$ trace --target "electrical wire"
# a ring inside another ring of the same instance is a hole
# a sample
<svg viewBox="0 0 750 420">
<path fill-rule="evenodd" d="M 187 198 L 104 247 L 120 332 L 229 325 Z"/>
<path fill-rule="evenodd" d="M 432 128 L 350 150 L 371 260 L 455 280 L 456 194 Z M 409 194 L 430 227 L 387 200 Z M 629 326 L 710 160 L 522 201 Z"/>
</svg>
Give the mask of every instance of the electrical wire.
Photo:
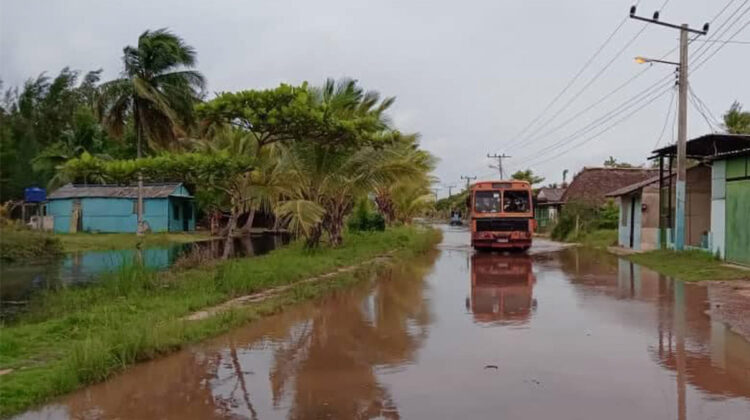
<svg viewBox="0 0 750 420">
<path fill-rule="evenodd" d="M 660 86 L 664 87 L 664 81 L 669 78 L 669 74 L 658 81 L 618 105 L 608 112 L 588 124 L 582 128 L 570 134 L 563 137 L 557 141 L 547 146 L 546 149 L 541 149 L 523 156 L 519 159 L 524 159 L 529 157 L 543 155 L 560 147 L 565 143 L 591 131 L 606 123 L 620 114 L 626 112 L 631 108 L 638 105 L 641 102 L 648 100 L 649 96 Z"/>
<path fill-rule="evenodd" d="M 724 42 L 707 57 L 702 61 L 693 67 L 693 73 L 697 70 L 727 45 L 727 42 Z M 750 25 L 750 21 L 747 21 L 744 25 L 739 28 L 729 39 L 730 40 L 732 39 L 740 33 L 749 25 Z M 749 7 L 746 12 L 750 11 Z"/>
<path fill-rule="evenodd" d="M 564 112 L 573 103 L 595 82 L 601 77 L 604 73 L 642 34 L 649 26 L 646 22 L 642 27 L 600 70 L 559 109 L 548 119 L 546 120 L 525 137 L 516 139 L 505 147 L 509 147 L 525 140 L 527 141 L 542 130 Z M 671 0 L 665 0 L 659 8 L 658 10 L 663 10 Z M 626 15 L 625 20 L 629 19 Z"/>
<path fill-rule="evenodd" d="M 658 95 L 652 98 L 640 107 L 631 112 L 608 127 L 585 139 L 580 142 L 573 145 L 567 149 L 553 156 L 547 158 L 543 160 L 529 163 L 529 166 L 542 164 L 558 158 L 577 148 L 582 146 L 597 138 L 647 107 L 650 104 L 668 92 L 668 89 L 663 91 Z"/>
<path fill-rule="evenodd" d="M 513 137 L 516 139 L 524 135 L 528 129 L 532 127 L 540 118 L 544 116 L 547 111 L 556 103 L 578 79 L 581 75 L 598 56 L 620 30 L 628 20 L 626 15 L 605 40 L 597 49 L 594 53 L 584 64 L 569 82 L 565 86 L 547 105 L 538 115 L 534 118 L 518 133 Z"/>
<path fill-rule="evenodd" d="M 666 116 L 663 127 L 657 140 L 652 149 L 656 149 L 661 142 L 664 135 L 673 110 L 672 105 L 674 104 L 674 100 L 677 95 L 676 89 L 673 88 L 673 93 L 670 97 L 670 101 L 668 107 Z M 675 115 L 677 107 L 674 107 Z"/>
<path fill-rule="evenodd" d="M 707 113 L 713 123 L 717 126 L 721 126 L 721 122 L 715 116 L 710 109 L 705 103 L 695 92 L 692 87 L 692 85 L 688 85 L 688 89 L 690 94 L 691 94 L 698 104 L 703 110 L 703 111 Z"/>
<path fill-rule="evenodd" d="M 649 67 L 638 73 L 633 77 L 598 101 L 567 120 L 562 124 L 547 132 L 543 135 L 525 144 L 527 145 L 540 139 L 573 121 L 573 120 L 587 111 L 605 100 L 617 91 L 628 84 L 629 82 L 643 74 L 647 70 L 651 67 Z M 666 76 L 637 94 L 637 95 L 626 101 L 622 105 L 626 104 L 632 100 L 640 97 L 651 89 L 670 76 Z M 709 21 L 712 23 L 722 15 L 736 0 L 731 0 Z M 719 26 L 719 30 L 726 25 L 732 18 L 749 0 L 746 0 Z M 572 135 L 550 146 L 550 148 L 554 149 L 566 140 L 579 134 L 578 131 Z M 677 48 L 674 48 L 662 56 L 660 60 L 672 53 Z M 599 119 L 594 121 L 594 124 L 602 118 L 606 118 L 607 116 L 612 114 L 612 112 L 609 113 Z M 705 48 L 707 44 L 705 44 L 698 47 L 697 51 Z M 587 132 L 588 131 L 585 126 L 584 129 L 579 131 Z M 696 35 L 691 41 L 695 40 L 700 35 Z"/>
<path fill-rule="evenodd" d="M 694 96 L 693 95 L 689 95 L 688 97 L 690 102 L 703 118 L 707 125 L 708 125 L 710 132 L 714 133 L 716 131 L 713 125 L 709 119 L 695 100 Z"/>
</svg>

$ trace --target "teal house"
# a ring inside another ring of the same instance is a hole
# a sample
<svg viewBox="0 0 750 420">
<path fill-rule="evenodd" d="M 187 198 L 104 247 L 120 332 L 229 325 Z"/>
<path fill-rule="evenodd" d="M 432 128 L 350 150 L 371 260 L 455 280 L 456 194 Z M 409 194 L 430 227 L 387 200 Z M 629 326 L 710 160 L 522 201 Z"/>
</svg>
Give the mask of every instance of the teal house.
<svg viewBox="0 0 750 420">
<path fill-rule="evenodd" d="M 68 184 L 47 195 L 47 215 L 53 217 L 54 231 L 59 233 L 78 232 L 110 232 L 135 233 L 137 226 L 137 202 L 138 188 L 134 186 L 102 185 L 86 185 Z M 147 184 L 143 186 L 144 208 L 144 218 L 153 232 L 195 231 L 195 215 L 194 198 L 182 183 L 163 183 L 161 184 Z"/>
</svg>

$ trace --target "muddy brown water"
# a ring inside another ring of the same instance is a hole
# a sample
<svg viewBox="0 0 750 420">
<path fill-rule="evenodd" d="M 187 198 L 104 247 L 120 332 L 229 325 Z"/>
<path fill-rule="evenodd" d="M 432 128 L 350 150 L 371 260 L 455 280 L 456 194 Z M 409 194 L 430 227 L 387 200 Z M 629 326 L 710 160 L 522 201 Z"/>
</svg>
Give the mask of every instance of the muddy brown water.
<svg viewBox="0 0 750 420">
<path fill-rule="evenodd" d="M 705 287 L 672 281 L 649 270 L 608 255 L 577 249 L 556 250 L 553 244 L 538 240 L 530 255 L 474 254 L 466 245 L 469 236 L 461 229 L 447 229 L 440 250 L 395 268 L 387 274 L 318 301 L 302 305 L 162 359 L 135 366 L 107 382 L 84 389 L 19 418 L 130 419 L 329 419 L 377 418 L 396 419 L 750 419 L 750 343 L 705 313 L 714 302 Z"/>
</svg>

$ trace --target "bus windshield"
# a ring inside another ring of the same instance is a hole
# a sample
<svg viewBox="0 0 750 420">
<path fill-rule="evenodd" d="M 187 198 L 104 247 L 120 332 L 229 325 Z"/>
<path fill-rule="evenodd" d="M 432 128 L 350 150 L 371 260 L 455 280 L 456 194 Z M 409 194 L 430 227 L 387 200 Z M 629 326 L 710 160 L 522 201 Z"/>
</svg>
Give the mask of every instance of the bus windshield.
<svg viewBox="0 0 750 420">
<path fill-rule="evenodd" d="M 475 194 L 475 211 L 479 213 L 500 213 L 500 191 L 477 191 Z"/>
<path fill-rule="evenodd" d="M 527 190 L 505 190 L 503 193 L 503 212 L 520 213 L 528 212 L 530 207 L 529 204 L 529 194 Z"/>
</svg>

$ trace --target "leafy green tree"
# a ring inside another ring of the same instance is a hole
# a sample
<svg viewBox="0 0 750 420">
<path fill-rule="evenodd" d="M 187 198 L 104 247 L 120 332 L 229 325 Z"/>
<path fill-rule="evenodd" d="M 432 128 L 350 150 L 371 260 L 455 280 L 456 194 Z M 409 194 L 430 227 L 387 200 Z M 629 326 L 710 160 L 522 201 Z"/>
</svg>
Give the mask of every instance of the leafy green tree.
<svg viewBox="0 0 750 420">
<path fill-rule="evenodd" d="M 723 116 L 724 129 L 731 134 L 750 134 L 750 112 L 742 111 L 742 107 L 739 102 L 735 101 L 727 112 Z"/>
<path fill-rule="evenodd" d="M 15 87 L 5 90 L 0 106 L 0 195 L 3 199 L 20 198 L 24 187 L 34 184 L 42 186 L 55 186 L 49 183 L 55 173 L 55 166 L 65 158 L 79 155 L 84 151 L 99 154 L 112 147 L 114 143 L 99 129 L 93 105 L 98 94 L 98 81 L 101 70 L 87 72 L 78 84 L 80 73 L 65 67 L 56 77 L 51 78 L 44 74 L 29 80 L 20 89 Z"/>
<path fill-rule="evenodd" d="M 515 180 L 526 181 L 532 186 L 539 183 L 543 182 L 545 178 L 544 177 L 536 176 L 530 168 L 525 170 L 520 170 L 511 175 L 511 178 Z"/>
</svg>

